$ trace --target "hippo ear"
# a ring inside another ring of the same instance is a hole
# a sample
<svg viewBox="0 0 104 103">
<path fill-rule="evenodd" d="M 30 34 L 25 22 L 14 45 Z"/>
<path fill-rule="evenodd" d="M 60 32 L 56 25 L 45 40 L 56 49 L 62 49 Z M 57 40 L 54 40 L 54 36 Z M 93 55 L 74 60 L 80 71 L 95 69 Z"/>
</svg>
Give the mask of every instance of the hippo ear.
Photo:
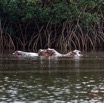
<svg viewBox="0 0 104 103">
<path fill-rule="evenodd" d="M 16 52 L 11 53 L 14 55 L 15 55 Z"/>
<path fill-rule="evenodd" d="M 38 53 L 39 57 L 40 56 L 42 55 L 42 51 L 39 50 Z"/>
<path fill-rule="evenodd" d="M 12 54 L 17 54 L 17 51 L 16 51 Z"/>
<path fill-rule="evenodd" d="M 39 49 L 38 52 L 39 56 L 42 51 L 42 49 Z"/>
<path fill-rule="evenodd" d="M 50 50 L 50 48 L 46 49 L 49 50 Z"/>
<path fill-rule="evenodd" d="M 12 54 L 14 55 L 18 55 L 17 51 L 16 51 Z"/>
</svg>

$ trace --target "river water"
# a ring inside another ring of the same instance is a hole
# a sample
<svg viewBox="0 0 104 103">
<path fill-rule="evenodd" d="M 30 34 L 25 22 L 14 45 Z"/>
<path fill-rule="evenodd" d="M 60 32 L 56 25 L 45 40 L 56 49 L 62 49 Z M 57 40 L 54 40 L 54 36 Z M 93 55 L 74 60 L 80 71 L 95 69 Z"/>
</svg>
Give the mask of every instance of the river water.
<svg viewBox="0 0 104 103">
<path fill-rule="evenodd" d="M 94 52 L 89 53 L 86 53 L 85 56 L 80 58 L 81 59 L 69 58 L 58 58 L 46 59 L 48 58 L 43 59 L 36 57 L 38 58 L 17 58 L 10 54 L 1 55 L 0 58 L 0 103 L 104 103 L 104 53 L 102 52 Z"/>
</svg>

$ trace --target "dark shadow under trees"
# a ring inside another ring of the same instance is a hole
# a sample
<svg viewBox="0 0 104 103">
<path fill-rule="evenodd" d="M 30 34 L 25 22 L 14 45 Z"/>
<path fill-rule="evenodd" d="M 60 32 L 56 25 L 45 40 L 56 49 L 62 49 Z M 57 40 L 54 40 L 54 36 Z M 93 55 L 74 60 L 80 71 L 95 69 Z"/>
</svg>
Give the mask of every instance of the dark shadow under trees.
<svg viewBox="0 0 104 103">
<path fill-rule="evenodd" d="M 0 46 L 0 50 L 1 52 L 7 49 L 17 50 L 15 49 L 28 50 L 37 51 L 41 48 L 53 48 L 62 50 L 64 52 L 75 49 L 79 49 L 85 51 L 91 50 L 104 49 L 104 29 L 103 31 L 104 25 L 104 11 L 103 13 L 104 6 L 104 2 L 102 1 L 90 0 L 89 1 L 83 0 L 77 1 L 79 0 L 65 0 L 61 1 L 59 0 L 55 1 L 45 0 L 30 0 L 32 1 L 24 0 L 6 0 L 8 1 L 3 0 L 5 1 L 0 1 L 0 42 L 1 40 Z"/>
</svg>

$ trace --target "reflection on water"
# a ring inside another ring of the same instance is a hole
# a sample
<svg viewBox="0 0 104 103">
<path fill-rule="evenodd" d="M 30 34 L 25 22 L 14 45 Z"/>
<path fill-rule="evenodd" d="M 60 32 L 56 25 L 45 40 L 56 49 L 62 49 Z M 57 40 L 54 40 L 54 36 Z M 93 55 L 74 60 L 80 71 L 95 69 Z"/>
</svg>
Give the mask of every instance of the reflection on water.
<svg viewBox="0 0 104 103">
<path fill-rule="evenodd" d="M 27 58 L 21 58 L 21 59 L 6 55 L 7 56 L 1 56 L 0 59 L 0 101 L 4 103 L 4 102 L 17 103 L 17 102 L 22 103 L 50 103 L 104 103 L 104 59 L 101 55 L 96 57 L 95 55 L 89 57 L 90 54 L 80 59 L 66 58 L 61 58 L 53 59 L 47 60 L 49 59 L 31 58 L 33 59 Z"/>
</svg>

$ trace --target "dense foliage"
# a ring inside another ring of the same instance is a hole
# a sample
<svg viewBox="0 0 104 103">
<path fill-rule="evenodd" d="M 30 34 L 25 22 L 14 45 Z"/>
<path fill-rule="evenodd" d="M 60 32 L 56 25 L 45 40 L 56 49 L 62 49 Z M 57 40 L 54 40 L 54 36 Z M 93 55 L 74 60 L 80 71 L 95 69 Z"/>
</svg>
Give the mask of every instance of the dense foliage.
<svg viewBox="0 0 104 103">
<path fill-rule="evenodd" d="M 104 0 L 1 0 L 0 3 L 0 41 L 1 39 L 0 49 L 3 50 L 8 49 L 6 48 L 13 49 L 28 49 L 37 50 L 40 48 L 46 48 L 48 47 L 53 48 L 57 48 L 65 51 L 73 49 L 90 50 L 94 49 L 93 50 L 102 48 L 104 49 L 103 45 L 104 43 L 104 29 L 103 31 L 104 25 Z"/>
</svg>

